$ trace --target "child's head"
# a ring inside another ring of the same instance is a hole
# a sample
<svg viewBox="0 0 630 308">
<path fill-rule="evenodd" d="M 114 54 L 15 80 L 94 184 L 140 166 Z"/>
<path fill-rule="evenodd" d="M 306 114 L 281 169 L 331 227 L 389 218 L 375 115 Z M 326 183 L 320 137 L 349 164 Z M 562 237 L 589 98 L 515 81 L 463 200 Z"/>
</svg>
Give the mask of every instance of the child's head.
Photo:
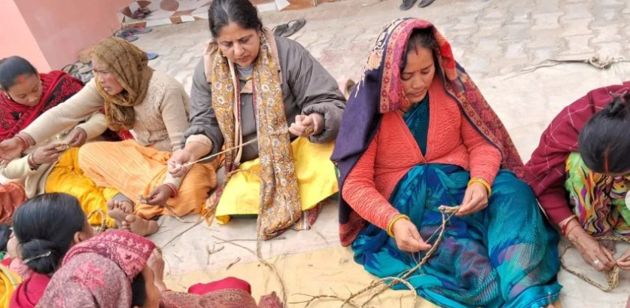
<svg viewBox="0 0 630 308">
<path fill-rule="evenodd" d="M 630 94 L 627 93 L 617 97 L 602 110 L 593 115 L 582 129 L 579 136 L 579 152 L 587 167 L 593 171 L 599 173 L 616 176 L 630 174 Z"/>
</svg>

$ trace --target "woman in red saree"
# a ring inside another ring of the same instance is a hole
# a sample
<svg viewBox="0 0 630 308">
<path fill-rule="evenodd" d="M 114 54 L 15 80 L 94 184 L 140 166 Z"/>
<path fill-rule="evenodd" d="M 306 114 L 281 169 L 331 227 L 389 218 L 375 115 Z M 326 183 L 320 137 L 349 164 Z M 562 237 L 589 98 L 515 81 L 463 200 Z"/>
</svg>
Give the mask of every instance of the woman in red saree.
<svg viewBox="0 0 630 308">
<path fill-rule="evenodd" d="M 88 140 L 99 137 L 106 132 L 107 126 L 104 115 L 96 112 L 75 127 L 71 127 L 66 131 L 24 152 L 18 159 L 0 164 L 0 176 L 10 180 L 23 182 L 25 197 L 31 198 L 42 193 L 61 192 L 71 194 L 79 199 L 87 215 L 97 212 L 107 213 L 105 196 L 114 195 L 118 191 L 100 189 L 79 169 L 77 160 L 78 148 Z M 21 130 L 27 127 L 45 112 L 67 100 L 82 89 L 83 85 L 80 81 L 61 71 L 53 71 L 46 74 L 39 74 L 32 64 L 20 57 L 15 56 L 0 60 L 0 142 L 15 137 Z M 113 220 L 95 214 L 90 220 L 91 224 L 99 225 L 105 221 L 110 227 L 114 226 Z M 11 205 L 2 206 L 6 209 L 12 209 L 20 203 Z M 110 133 L 106 139 L 120 139 Z M 1 187 L 0 193 L 8 192 L 8 187 Z M 24 198 L 13 198 L 20 202 Z M 13 187 L 17 184 L 5 184 Z"/>
<path fill-rule="evenodd" d="M 525 180 L 530 184 L 547 216 L 576 247 L 585 261 L 599 271 L 607 271 L 618 265 L 623 270 L 630 270 L 630 250 L 618 259 L 614 258 L 614 243 L 598 241 L 596 238 L 614 233 L 626 236 L 630 236 L 630 200 L 627 193 L 630 188 L 630 160 L 628 156 L 630 145 L 626 136 L 630 125 L 630 80 L 621 84 L 595 89 L 566 107 L 557 115 L 541 137 L 539 146 L 534 152 L 531 159 L 525 166 Z"/>
</svg>

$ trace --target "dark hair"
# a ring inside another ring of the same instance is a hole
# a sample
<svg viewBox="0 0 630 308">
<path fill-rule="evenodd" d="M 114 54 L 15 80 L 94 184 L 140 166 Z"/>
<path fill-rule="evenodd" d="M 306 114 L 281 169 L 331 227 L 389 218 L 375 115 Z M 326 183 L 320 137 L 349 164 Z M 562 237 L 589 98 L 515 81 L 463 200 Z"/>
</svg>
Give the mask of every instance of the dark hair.
<svg viewBox="0 0 630 308">
<path fill-rule="evenodd" d="M 212 36 L 216 38 L 223 27 L 233 22 L 246 29 L 263 30 L 263 25 L 261 19 L 259 18 L 257 10 L 249 0 L 214 0 L 211 4 L 208 13 L 209 26 Z"/>
<path fill-rule="evenodd" d="M 28 267 L 38 273 L 47 274 L 54 273 L 71 246 L 75 233 L 83 230 L 86 223 L 86 217 L 81 208 L 79 201 L 71 195 L 59 193 L 51 193 L 37 196 L 24 202 L 16 211 L 13 218 L 13 228 L 19 243 L 18 248 L 21 252 L 21 257 Z"/>
<path fill-rule="evenodd" d="M 407 56 L 409 52 L 413 51 L 417 52 L 421 48 L 426 48 L 431 50 L 433 55 L 434 59 L 436 58 L 436 52 L 438 45 L 433 32 L 433 28 L 425 28 L 423 29 L 415 29 L 411 34 L 408 40 L 403 57 L 401 64 L 401 72 L 406 67 L 407 61 Z"/>
<path fill-rule="evenodd" d="M 17 77 L 25 75 L 28 76 L 33 75 L 37 75 L 38 73 L 34 66 L 30 62 L 23 58 L 18 56 L 13 56 L 0 60 L 0 86 L 3 90 L 7 91 L 18 82 L 16 82 Z"/>
<path fill-rule="evenodd" d="M 595 172 L 608 174 L 613 173 L 622 173 L 630 171 L 630 140 L 627 135 L 630 128 L 630 94 L 626 94 L 622 97 L 617 97 L 602 110 L 593 115 L 586 123 L 579 135 L 579 151 L 582 158 L 587 167 Z"/>
<path fill-rule="evenodd" d="M 132 293 L 132 303 L 131 307 L 136 307 L 136 306 L 140 307 L 145 305 L 147 297 L 147 293 L 145 281 L 143 274 L 139 273 L 134 279 L 131 285 Z"/>
</svg>

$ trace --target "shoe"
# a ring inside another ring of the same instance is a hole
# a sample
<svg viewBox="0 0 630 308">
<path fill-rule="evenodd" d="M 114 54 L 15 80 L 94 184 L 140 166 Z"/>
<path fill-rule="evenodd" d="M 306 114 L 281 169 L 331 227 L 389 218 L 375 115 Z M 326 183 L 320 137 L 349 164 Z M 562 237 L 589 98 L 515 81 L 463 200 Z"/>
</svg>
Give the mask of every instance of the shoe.
<svg viewBox="0 0 630 308">
<path fill-rule="evenodd" d="M 289 26 L 286 24 L 282 24 L 273 28 L 272 31 L 274 35 L 275 36 L 279 37 L 283 36 L 284 32 L 285 32 L 288 30 Z"/>
<path fill-rule="evenodd" d="M 419 5 L 420 8 L 424 8 L 432 4 L 435 0 L 422 0 Z"/>
<path fill-rule="evenodd" d="M 306 23 L 306 19 L 296 19 L 298 20 L 293 20 L 288 23 L 287 22 L 288 29 L 282 33 L 283 38 L 284 37 L 289 37 L 293 35 L 303 28 Z"/>
<path fill-rule="evenodd" d="M 404 11 L 411 9 L 415 4 L 418 1 L 416 0 L 403 0 L 399 8 Z"/>
</svg>

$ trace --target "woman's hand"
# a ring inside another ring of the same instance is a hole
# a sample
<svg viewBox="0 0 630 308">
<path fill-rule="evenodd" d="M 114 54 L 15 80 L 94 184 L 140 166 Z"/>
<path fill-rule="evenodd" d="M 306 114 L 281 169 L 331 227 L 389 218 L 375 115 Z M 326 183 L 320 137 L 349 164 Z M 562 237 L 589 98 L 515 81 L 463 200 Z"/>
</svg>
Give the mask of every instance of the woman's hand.
<svg viewBox="0 0 630 308">
<path fill-rule="evenodd" d="M 398 247 L 401 251 L 414 252 L 422 251 L 430 249 L 431 245 L 426 243 L 421 237 L 415 225 L 410 221 L 406 219 L 400 219 L 395 222 L 392 228 L 392 231 Z"/>
<path fill-rule="evenodd" d="M 630 248 L 618 259 L 617 259 L 616 263 L 619 267 L 619 268 L 623 270 L 628 271 L 630 270 Z"/>
<path fill-rule="evenodd" d="M 185 176 L 191 168 L 191 166 L 183 166 L 186 164 L 193 161 L 193 157 L 189 150 L 186 149 L 182 149 L 175 152 L 169 160 L 168 163 L 168 171 L 173 177 L 177 178 L 181 178 Z"/>
<path fill-rule="evenodd" d="M 38 165 L 49 164 L 55 163 L 59 158 L 61 152 L 57 149 L 58 143 L 53 142 L 45 146 L 38 148 L 32 155 L 32 159 L 34 163 Z"/>
<path fill-rule="evenodd" d="M 289 129 L 289 132 L 294 135 L 300 137 L 308 137 L 319 134 L 323 129 L 323 125 L 324 119 L 322 115 L 317 113 L 313 113 L 307 116 L 303 115 L 297 115 L 294 123 L 292 123 Z"/>
<path fill-rule="evenodd" d="M 566 236 L 575 246 L 586 263 L 594 267 L 597 271 L 604 272 L 610 271 L 617 263 L 612 254 L 603 244 L 599 242 L 590 235 L 584 231 L 577 221 L 571 220 L 566 229 L 570 231 Z M 577 223 L 577 227 L 573 225 Z"/>
<path fill-rule="evenodd" d="M 20 157 L 21 153 L 25 150 L 23 147 L 23 142 L 15 137 L 13 138 L 7 139 L 1 142 L 0 143 L 0 160 L 7 163 L 15 159 Z"/>
<path fill-rule="evenodd" d="M 68 139 L 68 145 L 71 147 L 80 147 L 86 143 L 87 139 L 87 134 L 85 130 L 79 127 L 76 127 L 71 133 Z"/>
<path fill-rule="evenodd" d="M 173 192 L 169 186 L 165 184 L 159 186 L 152 191 L 147 197 L 145 201 L 146 201 L 146 204 L 150 205 L 165 206 L 168 199 L 172 196 Z"/>
<path fill-rule="evenodd" d="M 466 189 L 462 205 L 456 215 L 459 216 L 463 216 L 473 214 L 484 209 L 488 206 L 488 191 L 484 185 L 480 183 L 474 182 Z"/>
</svg>

